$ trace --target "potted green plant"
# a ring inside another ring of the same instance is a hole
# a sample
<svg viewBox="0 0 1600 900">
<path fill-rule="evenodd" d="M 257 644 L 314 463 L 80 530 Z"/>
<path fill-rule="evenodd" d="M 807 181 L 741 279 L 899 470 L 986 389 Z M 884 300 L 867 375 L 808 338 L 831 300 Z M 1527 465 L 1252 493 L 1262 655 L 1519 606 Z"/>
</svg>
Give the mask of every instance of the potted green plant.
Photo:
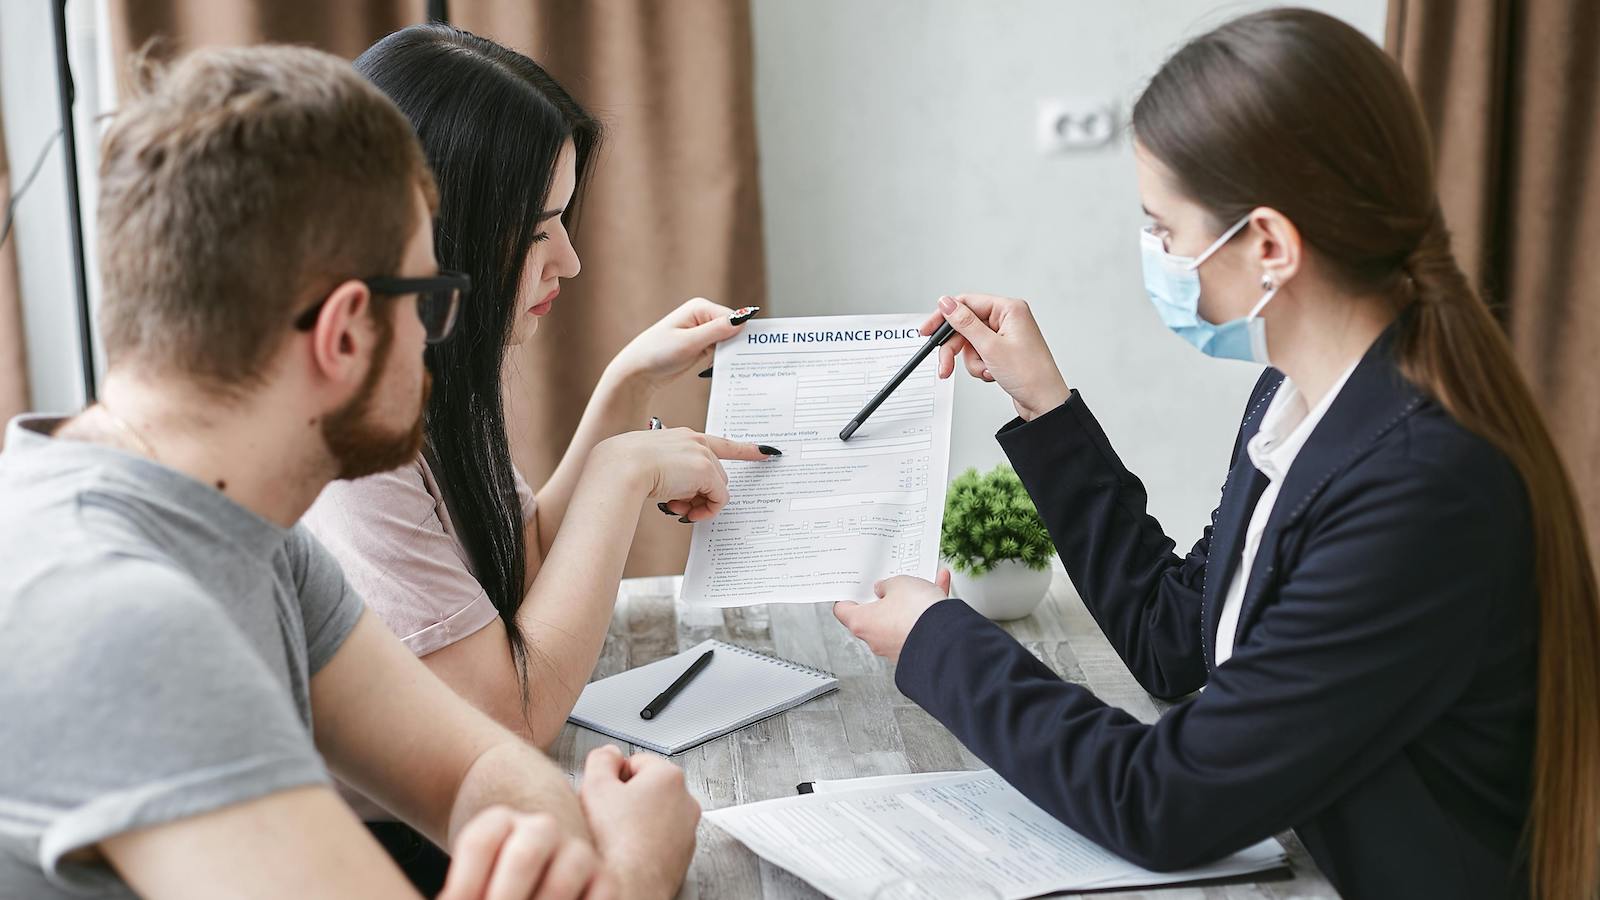
<svg viewBox="0 0 1600 900">
<path fill-rule="evenodd" d="M 952 570 L 952 593 L 992 620 L 1007 620 L 1029 616 L 1046 594 L 1051 580 L 1050 563 L 1054 550 L 1048 532 L 1018 476 L 1009 466 L 1001 465 L 984 474 L 970 467 L 953 481 L 948 489 L 941 532 L 941 554 Z"/>
</svg>

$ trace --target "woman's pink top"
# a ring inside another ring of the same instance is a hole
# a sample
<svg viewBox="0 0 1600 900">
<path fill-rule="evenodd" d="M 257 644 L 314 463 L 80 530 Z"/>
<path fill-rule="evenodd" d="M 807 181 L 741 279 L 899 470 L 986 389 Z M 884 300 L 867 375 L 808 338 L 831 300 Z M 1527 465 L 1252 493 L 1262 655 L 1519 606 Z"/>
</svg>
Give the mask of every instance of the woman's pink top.
<svg viewBox="0 0 1600 900">
<path fill-rule="evenodd" d="M 396 470 L 351 481 L 336 481 L 327 486 L 302 520 L 337 559 L 347 579 L 368 606 L 417 656 L 424 656 L 475 633 L 499 616 L 476 578 L 433 474 L 420 455 L 413 463 Z M 341 783 L 340 792 L 358 815 L 365 821 L 389 820 L 394 816 L 375 803 Z M 536 514 L 535 498 L 521 474 L 513 472 L 525 524 Z"/>
<path fill-rule="evenodd" d="M 399 469 L 351 481 L 336 481 L 326 487 L 303 520 L 319 540 L 335 555 L 348 580 L 370 608 L 417 656 L 424 656 L 477 632 L 499 615 L 474 574 L 437 483 L 426 461 L 420 455 L 413 463 Z M 525 524 L 535 515 L 535 498 L 522 476 L 516 472 L 515 482 Z"/>
</svg>

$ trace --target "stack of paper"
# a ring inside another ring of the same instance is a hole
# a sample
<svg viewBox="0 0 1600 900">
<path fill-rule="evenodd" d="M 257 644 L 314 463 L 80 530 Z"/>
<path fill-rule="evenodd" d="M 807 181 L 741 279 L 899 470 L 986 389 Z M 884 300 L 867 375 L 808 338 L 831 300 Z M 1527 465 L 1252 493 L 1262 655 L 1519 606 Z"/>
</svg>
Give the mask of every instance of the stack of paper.
<svg viewBox="0 0 1600 900">
<path fill-rule="evenodd" d="M 910 875 L 958 875 L 990 885 L 1003 900 L 1017 900 L 1060 891 L 1140 887 L 1234 876 L 1280 868 L 1286 864 L 1286 851 L 1272 838 L 1216 862 L 1177 872 L 1155 873 L 1118 858 L 1054 819 L 990 771 L 938 773 L 815 783 L 815 793 L 710 811 L 705 818 L 733 835 L 756 853 L 838 900 L 868 900 L 879 887 Z"/>
</svg>

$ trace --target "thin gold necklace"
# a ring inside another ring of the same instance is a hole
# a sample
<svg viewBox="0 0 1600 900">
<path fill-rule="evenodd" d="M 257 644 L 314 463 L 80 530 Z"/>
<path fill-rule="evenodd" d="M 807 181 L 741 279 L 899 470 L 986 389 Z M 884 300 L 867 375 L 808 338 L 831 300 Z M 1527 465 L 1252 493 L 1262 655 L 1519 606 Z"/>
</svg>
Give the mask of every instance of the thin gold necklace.
<svg viewBox="0 0 1600 900">
<path fill-rule="evenodd" d="M 145 454 L 155 461 L 159 462 L 159 456 L 151 445 L 135 428 L 109 409 L 102 401 L 96 406 L 106 418 L 116 425 L 122 433 L 133 440 Z"/>
</svg>

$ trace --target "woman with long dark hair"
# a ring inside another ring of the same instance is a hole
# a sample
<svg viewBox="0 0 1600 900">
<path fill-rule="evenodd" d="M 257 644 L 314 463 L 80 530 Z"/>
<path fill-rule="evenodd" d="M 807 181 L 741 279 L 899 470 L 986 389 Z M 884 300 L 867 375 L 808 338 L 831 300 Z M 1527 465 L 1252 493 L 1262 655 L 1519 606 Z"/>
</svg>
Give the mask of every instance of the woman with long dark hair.
<svg viewBox="0 0 1600 900">
<path fill-rule="evenodd" d="M 1600 846 L 1600 600 L 1572 486 L 1499 326 L 1458 269 L 1436 198 L 1431 142 L 1420 110 L 1397 65 L 1357 30 L 1322 13 L 1275 9 L 1237 19 L 1187 43 L 1158 71 L 1132 112 L 1139 191 L 1151 223 L 1140 236 L 1146 289 L 1164 323 L 1201 352 L 1268 365 L 1248 402 L 1219 507 L 1193 550 L 1179 557 L 1082 397 L 1069 389 L 1024 301 L 979 295 L 944 298 L 924 334 L 946 319 L 961 333 L 943 348 L 941 375 L 949 376 L 960 353 L 970 374 L 1003 387 L 1020 415 L 997 436 L 1042 513 L 1077 592 L 1136 677 L 1154 695 L 1188 699 L 1148 726 L 1061 678 L 937 584 L 901 576 L 881 584 L 878 604 L 840 604 L 835 613 L 877 653 L 898 660 L 897 684 L 1031 799 L 1100 844 L 1150 868 L 1188 867 L 1293 827 L 1340 893 L 1353 897 L 1595 897 Z"/>
<path fill-rule="evenodd" d="M 687 522 L 711 517 L 726 498 L 726 479 L 718 458 L 764 459 L 778 451 L 701 435 L 687 429 L 645 430 L 651 397 L 658 386 L 708 365 L 715 343 L 733 336 L 754 310 L 731 310 L 703 299 L 690 300 L 636 338 L 608 366 L 558 467 L 535 493 L 511 464 L 501 378 L 507 348 L 524 342 L 554 307 L 562 279 L 577 276 L 581 265 L 568 233 L 601 138 L 601 127 L 549 74 L 526 56 L 447 25 L 418 25 L 393 33 L 368 49 L 354 64 L 411 119 L 440 189 L 434 240 L 440 266 L 468 274 L 474 287 L 451 340 L 428 347 L 425 362 L 433 384 L 426 410 L 426 448 L 411 467 L 327 488 L 306 519 L 369 605 L 435 673 L 474 704 L 541 747 L 553 742 L 598 659 L 641 506 L 648 499 Z M 403 826 L 389 823 L 373 828 L 425 890 L 444 870 L 442 857 Z M 358 810 L 374 821 L 389 817 L 357 799 Z"/>
</svg>

